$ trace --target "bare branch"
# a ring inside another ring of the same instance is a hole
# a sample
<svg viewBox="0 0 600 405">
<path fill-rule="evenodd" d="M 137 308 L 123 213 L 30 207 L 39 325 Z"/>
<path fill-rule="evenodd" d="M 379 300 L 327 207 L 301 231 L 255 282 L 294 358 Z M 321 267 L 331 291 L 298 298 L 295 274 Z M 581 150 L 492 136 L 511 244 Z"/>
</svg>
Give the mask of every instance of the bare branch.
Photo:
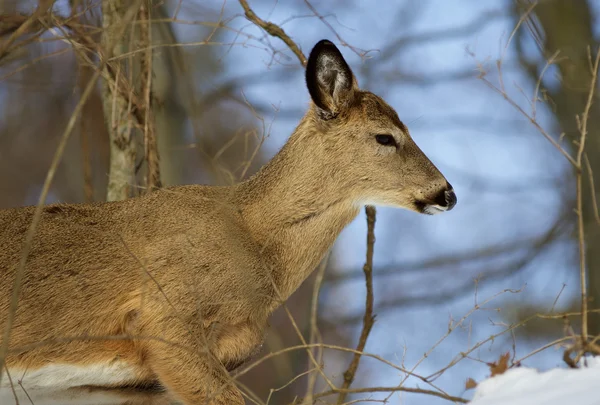
<svg viewBox="0 0 600 405">
<path fill-rule="evenodd" d="M 152 39 L 151 35 L 152 31 L 150 7 L 151 3 L 147 0 L 142 3 L 139 14 L 141 23 L 140 32 L 141 47 L 146 49 L 141 62 L 141 67 L 142 83 L 144 102 L 144 133 L 145 155 L 147 166 L 146 193 L 161 187 L 158 145 L 156 138 L 156 130 L 153 116 L 151 116 L 152 98 L 153 56 Z"/>
<path fill-rule="evenodd" d="M 583 206 L 583 182 L 582 157 L 583 159 L 587 133 L 587 128 L 589 113 L 593 100 L 597 79 L 598 71 L 600 60 L 600 50 L 596 50 L 596 57 L 593 64 L 592 73 L 588 97 L 582 117 L 579 121 L 580 137 L 576 160 L 577 164 L 577 173 L 576 177 L 577 189 L 577 204 L 579 255 L 580 263 L 580 279 L 582 315 L 582 332 L 581 341 L 582 349 L 586 351 L 586 347 L 588 340 L 588 301 L 586 279 L 585 236 Z"/>
<path fill-rule="evenodd" d="M 346 395 L 350 393 L 363 393 L 386 392 L 404 392 L 424 394 L 437 397 L 458 403 L 468 403 L 468 400 L 460 397 L 451 396 L 447 394 L 431 390 L 399 386 L 393 387 L 371 387 L 351 389 L 338 389 L 324 392 L 315 395 L 315 398 L 319 398 L 339 393 L 341 395 Z"/>
<path fill-rule="evenodd" d="M 282 40 L 297 57 L 302 66 L 306 66 L 307 59 L 296 43 L 286 34 L 284 30 L 277 25 L 263 20 L 257 16 L 251 8 L 246 0 L 238 0 L 245 12 L 246 17 L 252 22 L 263 29 L 269 34 Z"/>
<path fill-rule="evenodd" d="M 373 267 L 373 259 L 375 238 L 374 231 L 376 216 L 376 211 L 374 206 L 367 206 L 365 209 L 368 227 L 367 234 L 367 246 L 366 261 L 363 267 L 363 271 L 365 276 L 366 292 L 366 297 L 365 310 L 363 318 L 363 325 L 360 337 L 356 348 L 356 352 L 348 368 L 344 373 L 344 381 L 342 387 L 339 391 L 339 395 L 337 403 L 339 405 L 343 404 L 348 393 L 348 390 L 354 380 L 357 369 L 369 335 L 375 320 L 373 313 L 373 277 L 372 273 Z"/>
<path fill-rule="evenodd" d="M 40 0 L 36 9 L 30 17 L 29 17 L 13 31 L 11 35 L 4 42 L 0 43 L 0 60 L 8 53 L 10 47 L 19 37 L 28 32 L 29 29 L 37 22 L 39 18 L 46 14 L 52 7 L 54 3 L 54 0 Z M 3 28 L 4 31 L 7 28 Z M 4 17 L 1 19 L 4 20 Z"/>
</svg>

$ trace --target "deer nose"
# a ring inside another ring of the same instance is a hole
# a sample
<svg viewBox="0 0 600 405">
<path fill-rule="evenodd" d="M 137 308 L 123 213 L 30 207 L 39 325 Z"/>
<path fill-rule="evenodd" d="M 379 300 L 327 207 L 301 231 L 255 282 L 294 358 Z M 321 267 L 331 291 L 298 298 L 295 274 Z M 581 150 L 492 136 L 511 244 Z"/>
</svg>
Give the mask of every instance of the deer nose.
<svg viewBox="0 0 600 405">
<path fill-rule="evenodd" d="M 455 193 L 453 189 L 451 188 L 449 190 L 444 191 L 446 205 L 448 211 L 452 209 L 453 209 L 457 202 L 457 198 Z"/>
<path fill-rule="evenodd" d="M 452 186 L 448 182 L 445 189 L 445 190 L 440 191 L 437 195 L 434 200 L 435 204 L 443 208 L 444 211 L 449 211 L 455 206 L 457 202 L 457 198 Z"/>
</svg>

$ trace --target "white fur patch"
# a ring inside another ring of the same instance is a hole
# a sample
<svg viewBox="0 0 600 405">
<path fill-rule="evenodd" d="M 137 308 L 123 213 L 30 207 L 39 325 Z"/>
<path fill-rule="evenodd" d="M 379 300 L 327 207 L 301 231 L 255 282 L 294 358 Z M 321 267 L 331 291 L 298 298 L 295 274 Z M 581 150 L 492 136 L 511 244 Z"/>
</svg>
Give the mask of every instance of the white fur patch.
<svg viewBox="0 0 600 405">
<path fill-rule="evenodd" d="M 38 369 L 21 370 L 14 368 L 9 368 L 10 375 L 14 386 L 19 386 L 19 380 L 25 389 L 32 388 L 40 388 L 63 389 L 85 385 L 106 386 L 122 384 L 135 380 L 136 374 L 133 367 L 124 362 L 112 362 L 110 363 L 100 363 L 83 366 L 66 364 L 51 364 Z M 8 378 L 5 373 L 2 379 L 2 384 L 0 388 L 10 387 L 10 383 Z"/>
<path fill-rule="evenodd" d="M 161 393 L 123 392 L 104 391 L 72 390 L 53 390 L 41 388 L 37 389 L 28 389 L 26 393 L 20 387 L 16 387 L 14 393 L 9 388 L 5 389 L 0 388 L 0 404 L 5 405 L 29 404 L 42 405 L 172 405 L 174 401 L 165 394 Z"/>
<path fill-rule="evenodd" d="M 437 205 L 427 205 L 424 209 L 424 213 L 431 215 L 433 215 L 441 213 L 447 211 L 448 209 L 449 208 Z"/>
</svg>

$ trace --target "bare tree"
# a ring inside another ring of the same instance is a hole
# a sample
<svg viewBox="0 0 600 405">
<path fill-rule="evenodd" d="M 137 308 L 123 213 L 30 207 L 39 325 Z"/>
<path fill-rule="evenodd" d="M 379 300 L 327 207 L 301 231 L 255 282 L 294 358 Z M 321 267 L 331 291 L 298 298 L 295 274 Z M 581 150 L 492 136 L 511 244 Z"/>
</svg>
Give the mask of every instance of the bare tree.
<svg viewBox="0 0 600 405">
<path fill-rule="evenodd" d="M 527 0 L 515 1 L 514 13 L 517 19 L 526 18 L 526 26 L 518 31 L 519 39 L 516 43 L 518 55 L 521 63 L 533 83 L 538 82 L 540 75 L 549 60 L 557 69 L 556 74 L 549 74 L 542 82 L 544 95 L 548 100 L 555 118 L 557 133 L 561 133 L 570 144 L 573 150 L 577 150 L 580 138 L 580 119 L 585 110 L 593 74 L 591 67 L 591 56 L 597 52 L 599 43 L 593 32 L 596 21 L 589 2 L 585 0 L 551 0 L 535 2 Z M 600 229 L 598 220 L 596 203 L 600 198 L 600 185 L 598 176 L 594 177 L 591 173 L 600 173 L 600 103 L 594 102 L 589 110 L 585 156 L 586 165 L 590 170 L 583 170 L 583 213 L 586 241 L 586 257 L 591 305 L 594 309 L 600 307 L 600 249 Z M 590 334 L 600 335 L 600 315 L 592 314 L 589 320 Z M 540 54 L 540 58 L 533 58 L 525 50 L 528 42 L 536 44 Z M 570 210 L 574 208 L 575 198 L 571 202 Z"/>
</svg>

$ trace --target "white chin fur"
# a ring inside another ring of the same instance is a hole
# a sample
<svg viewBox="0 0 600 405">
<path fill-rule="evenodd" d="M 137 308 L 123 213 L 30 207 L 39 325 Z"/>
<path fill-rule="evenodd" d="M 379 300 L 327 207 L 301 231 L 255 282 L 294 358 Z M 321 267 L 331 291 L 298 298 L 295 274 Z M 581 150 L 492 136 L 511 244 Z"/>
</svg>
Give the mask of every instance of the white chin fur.
<svg viewBox="0 0 600 405">
<path fill-rule="evenodd" d="M 438 205 L 427 205 L 424 209 L 423 211 L 425 214 L 432 215 L 438 214 L 443 212 L 447 211 L 447 207 L 443 207 Z"/>
</svg>

